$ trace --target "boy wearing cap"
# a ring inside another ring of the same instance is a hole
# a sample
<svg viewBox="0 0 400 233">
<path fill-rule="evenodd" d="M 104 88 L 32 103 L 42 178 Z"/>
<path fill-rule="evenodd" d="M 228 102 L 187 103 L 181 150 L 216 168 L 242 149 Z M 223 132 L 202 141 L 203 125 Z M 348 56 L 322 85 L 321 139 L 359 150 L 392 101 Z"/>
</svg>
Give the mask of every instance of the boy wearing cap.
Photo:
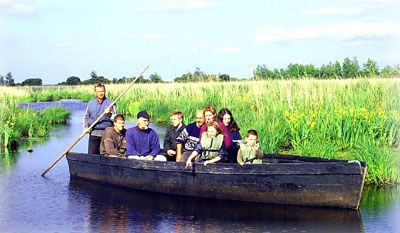
<svg viewBox="0 0 400 233">
<path fill-rule="evenodd" d="M 149 114 L 145 111 L 140 111 L 137 115 L 137 126 L 128 129 L 126 133 L 127 152 L 128 158 L 146 160 L 151 160 L 166 161 L 165 156 L 159 154 L 161 151 L 159 138 L 157 134 L 153 129 L 149 128 L 150 120 Z"/>
</svg>

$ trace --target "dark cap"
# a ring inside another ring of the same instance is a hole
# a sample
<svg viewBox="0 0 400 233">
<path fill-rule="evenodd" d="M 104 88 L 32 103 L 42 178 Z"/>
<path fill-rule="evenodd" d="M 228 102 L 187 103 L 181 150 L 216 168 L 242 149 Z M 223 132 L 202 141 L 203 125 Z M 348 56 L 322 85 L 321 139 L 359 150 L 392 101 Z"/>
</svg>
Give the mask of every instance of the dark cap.
<svg viewBox="0 0 400 233">
<path fill-rule="evenodd" d="M 149 120 L 150 118 L 149 114 L 145 111 L 143 110 L 139 112 L 138 111 L 137 118 L 137 119 L 141 118 L 141 117 L 146 119 Z"/>
</svg>

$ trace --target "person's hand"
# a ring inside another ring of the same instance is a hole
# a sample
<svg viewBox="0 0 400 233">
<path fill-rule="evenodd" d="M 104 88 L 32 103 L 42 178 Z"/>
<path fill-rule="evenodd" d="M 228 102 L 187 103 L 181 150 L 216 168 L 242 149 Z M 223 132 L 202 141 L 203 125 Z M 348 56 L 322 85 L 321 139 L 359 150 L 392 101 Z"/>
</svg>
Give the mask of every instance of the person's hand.
<svg viewBox="0 0 400 233">
<path fill-rule="evenodd" d="M 176 155 L 176 152 L 173 150 L 169 149 L 168 151 L 167 149 L 167 154 L 170 156 Z"/>
<path fill-rule="evenodd" d="M 207 166 L 210 162 L 209 161 L 205 161 L 204 164 L 204 166 Z"/>
<path fill-rule="evenodd" d="M 189 158 L 186 163 L 186 167 L 185 168 L 191 167 L 192 166 L 192 162 Z"/>
<path fill-rule="evenodd" d="M 261 147 L 260 146 L 259 143 L 256 143 L 254 147 L 256 151 L 257 150 Z"/>
<path fill-rule="evenodd" d="M 111 111 L 111 106 L 110 106 L 106 108 L 104 112 L 105 114 L 109 114 Z"/>
<path fill-rule="evenodd" d="M 152 160 L 155 158 L 151 155 L 147 155 L 149 156 L 145 156 L 144 160 Z"/>
<path fill-rule="evenodd" d="M 88 134 L 89 132 L 89 127 L 84 127 L 83 132 L 84 134 Z"/>
<path fill-rule="evenodd" d="M 244 162 L 239 162 L 239 163 L 242 167 L 244 164 Z"/>
</svg>

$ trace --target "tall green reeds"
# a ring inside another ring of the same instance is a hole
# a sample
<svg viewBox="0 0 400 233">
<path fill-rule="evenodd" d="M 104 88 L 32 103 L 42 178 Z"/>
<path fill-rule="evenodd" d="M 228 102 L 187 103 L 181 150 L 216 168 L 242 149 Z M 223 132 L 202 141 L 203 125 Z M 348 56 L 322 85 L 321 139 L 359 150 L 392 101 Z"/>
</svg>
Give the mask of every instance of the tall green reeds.
<svg viewBox="0 0 400 233">
<path fill-rule="evenodd" d="M 15 97 L 2 95 L 0 102 L 0 107 L 2 110 L 0 114 L 0 151 L 4 151 L 9 148 L 13 149 L 17 146 L 19 141 L 23 138 L 43 137 L 47 136 L 51 125 L 64 123 L 68 120 L 70 113 L 65 109 L 61 107 L 57 107 L 49 108 L 39 112 L 29 109 L 25 109 L 18 107 L 17 100 L 13 98 Z"/>
<path fill-rule="evenodd" d="M 207 104 L 213 104 L 219 109 L 223 107 L 229 108 L 233 113 L 236 120 L 241 129 L 242 137 L 248 129 L 255 129 L 259 131 L 262 150 L 266 153 L 280 152 L 329 158 L 359 159 L 367 161 L 367 165 L 371 169 L 367 177 L 367 182 L 377 184 L 391 183 L 398 182 L 399 156 L 396 152 L 400 146 L 400 80 L 395 78 L 391 79 L 362 79 L 347 80 L 314 80 L 260 81 L 213 83 L 194 83 L 176 84 L 172 83 L 160 84 L 136 84 L 129 91 L 117 104 L 119 112 L 128 115 L 134 115 L 141 109 L 145 109 L 151 113 L 153 121 L 167 122 L 172 111 L 179 110 L 184 113 L 186 123 L 193 121 L 197 109 L 201 109 Z M 25 89 L 25 98 L 38 100 L 54 98 L 76 98 L 87 100 L 93 97 L 93 86 L 88 86 L 33 89 Z M 107 85 L 107 96 L 114 100 L 127 86 L 119 84 L 117 85 Z M 386 158 L 389 153 L 391 160 Z M 384 171 L 389 167 L 391 171 Z"/>
</svg>

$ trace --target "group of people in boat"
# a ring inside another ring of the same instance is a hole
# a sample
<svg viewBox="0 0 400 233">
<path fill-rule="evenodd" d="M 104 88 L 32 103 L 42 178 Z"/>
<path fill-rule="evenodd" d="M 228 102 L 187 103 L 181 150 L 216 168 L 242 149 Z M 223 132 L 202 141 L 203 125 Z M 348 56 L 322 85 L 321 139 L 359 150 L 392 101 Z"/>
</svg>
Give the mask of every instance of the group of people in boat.
<svg viewBox="0 0 400 233">
<path fill-rule="evenodd" d="M 150 115 L 144 110 L 137 112 L 137 125 L 125 130 L 125 117 L 117 112 L 116 108 L 112 101 L 106 97 L 105 84 L 98 83 L 94 85 L 95 98 L 88 103 L 84 118 L 84 132 L 89 134 L 88 153 L 110 156 L 126 157 L 130 159 L 185 162 L 188 168 L 195 161 L 203 162 L 204 166 L 211 163 L 224 162 L 238 163 L 242 165 L 262 163 L 262 155 L 258 141 L 258 134 L 256 130 L 248 130 L 243 141 L 240 134 L 240 130 L 230 110 L 223 107 L 218 113 L 213 105 L 208 105 L 196 112 L 195 121 L 187 125 L 184 124 L 184 114 L 178 110 L 171 113 L 171 124 L 167 129 L 162 149 L 161 150 L 159 136 L 150 126 Z M 94 122 L 94 126 L 90 127 Z"/>
</svg>

